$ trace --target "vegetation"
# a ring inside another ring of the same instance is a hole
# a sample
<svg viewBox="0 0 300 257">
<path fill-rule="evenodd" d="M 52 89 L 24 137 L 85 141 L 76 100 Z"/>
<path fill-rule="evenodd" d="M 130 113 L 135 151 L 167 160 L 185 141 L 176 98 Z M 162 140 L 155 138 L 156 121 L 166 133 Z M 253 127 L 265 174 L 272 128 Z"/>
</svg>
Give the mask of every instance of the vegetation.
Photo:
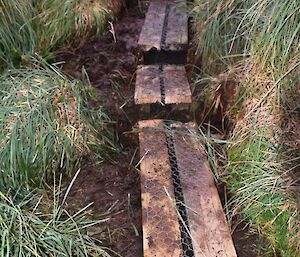
<svg viewBox="0 0 300 257">
<path fill-rule="evenodd" d="M 95 101 L 90 85 L 70 79 L 45 61 L 55 57 L 55 50 L 68 45 L 81 45 L 87 39 L 102 32 L 108 19 L 121 8 L 124 0 L 73 1 L 51 0 L 0 0 L 0 220 L 0 256 L 109 256 L 108 251 L 89 235 L 87 229 L 106 220 L 90 221 L 89 205 L 80 210 L 68 210 L 66 203 L 67 196 L 80 170 L 80 161 L 87 155 L 99 163 L 104 159 L 111 159 L 116 148 L 113 135 L 109 128 L 111 121 L 101 106 L 91 108 L 90 102 Z M 238 219 L 249 224 L 250 232 L 259 234 L 266 241 L 262 256 L 296 257 L 300 255 L 299 237 L 300 233 L 299 192 L 299 131 L 300 49 L 300 11 L 299 0 L 247 0 L 195 0 L 191 5 L 191 13 L 194 18 L 195 42 L 197 56 L 201 64 L 201 72 L 195 80 L 195 87 L 205 87 L 202 93 L 211 113 L 220 110 L 233 124 L 224 140 L 207 141 L 209 154 L 216 154 L 219 160 L 212 162 L 217 176 L 226 183 L 232 197 L 228 203 L 230 219 Z M 74 177 L 69 186 L 65 185 L 66 178 Z M 217 168 L 222 160 L 222 172 Z"/>
<path fill-rule="evenodd" d="M 107 20 L 111 15 L 110 7 L 116 7 L 109 1 L 94 1 L 22 0 L 18 1 L 0 0 L 0 161 L 0 256 L 109 256 L 106 250 L 88 234 L 87 229 L 106 220 L 89 221 L 89 205 L 80 210 L 67 208 L 66 201 L 69 192 L 80 171 L 80 162 L 85 155 L 99 163 L 105 158 L 111 160 L 116 149 L 113 133 L 109 127 L 112 122 L 98 102 L 93 108 L 90 103 L 96 103 L 90 84 L 70 79 L 45 61 L 55 56 L 56 49 L 71 44 L 81 44 L 88 38 L 103 31 Z M 69 186 L 65 185 L 69 177 L 73 177 Z"/>
<path fill-rule="evenodd" d="M 87 155 L 95 157 L 99 161 L 113 153 L 115 149 L 113 135 L 108 129 L 110 120 L 101 107 L 97 108 L 87 107 L 92 98 L 91 89 L 78 82 L 69 80 L 53 67 L 49 66 L 41 66 L 32 68 L 11 70 L 3 74 L 0 78 L 1 95 L 0 134 L 0 166 L 1 170 L 0 179 L 0 207 L 1 211 L 0 218 L 1 240 L 3 244 L 1 256 L 21 256 L 48 256 L 50 252 L 55 256 L 107 256 L 106 252 L 94 243 L 86 234 L 86 229 L 101 221 L 90 222 L 86 219 L 88 214 L 86 208 L 79 210 L 74 214 L 70 214 L 64 207 L 65 196 L 62 202 L 62 179 L 74 174 L 79 168 L 79 164 L 82 157 Z M 54 190 L 53 197 L 48 192 L 47 188 Z M 56 177 L 60 177 L 56 183 Z"/>
<path fill-rule="evenodd" d="M 47 199 L 47 194 L 29 194 L 22 199 L 16 200 L 7 196 L 0 192 L 0 225 L 1 233 L 0 238 L 2 243 L 1 246 L 0 256 L 79 256 L 101 256 L 105 257 L 110 256 L 105 249 L 95 244 L 90 236 L 87 236 L 86 229 L 99 223 L 105 221 L 89 221 L 88 213 L 85 208 L 73 214 L 69 213 L 66 209 L 62 207 L 60 199 L 61 195 L 55 189 L 54 194 L 55 200 Z"/>
<path fill-rule="evenodd" d="M 193 15 L 195 18 L 196 40 L 197 50 L 206 66 L 206 70 L 212 69 L 216 72 L 216 65 L 224 64 L 223 69 L 234 63 L 238 60 L 244 59 L 248 57 L 262 69 L 267 70 L 278 75 L 282 75 L 291 68 L 294 69 L 298 66 L 299 54 L 299 6 L 297 0 L 278 2 L 274 0 L 252 1 L 244 1 L 238 0 L 232 1 L 224 0 L 220 1 L 214 0 L 207 2 L 200 0 L 196 0 L 193 9 Z"/>
<path fill-rule="evenodd" d="M 232 198 L 229 203 L 231 218 L 238 215 L 250 225 L 251 231 L 260 235 L 267 240 L 263 256 L 275 256 L 294 257 L 299 256 L 299 204 L 300 194 L 296 189 L 299 178 L 299 134 L 296 129 L 300 126 L 299 113 L 299 93 L 300 21 L 300 9 L 298 0 L 276 1 L 272 0 L 254 1 L 229 0 L 209 1 L 196 0 L 192 7 L 192 14 L 195 20 L 195 43 L 199 60 L 202 61 L 201 73 L 195 82 L 196 87 L 206 85 L 202 95 L 206 97 L 206 102 L 212 111 L 222 109 L 222 113 L 235 124 L 227 136 L 228 142 L 223 148 L 228 155 L 223 167 L 224 171 L 221 178 L 228 185 Z M 228 107 L 222 103 L 222 99 L 227 101 Z M 231 93 L 227 94 L 225 99 L 224 95 L 229 88 Z"/>
<path fill-rule="evenodd" d="M 43 57 L 51 57 L 51 53 L 58 47 L 68 44 L 82 44 L 89 36 L 98 34 L 104 30 L 106 21 L 111 15 L 102 2 L 96 1 L 89 2 L 83 1 L 37 0 L 21 0 L 17 2 L 8 0 L 0 0 L 0 70 L 8 66 L 18 66 L 27 55 L 31 56 L 37 54 Z"/>
<path fill-rule="evenodd" d="M 52 67 L 42 68 L 11 70 L 0 77 L 1 99 L 0 106 L 1 110 L 0 117 L 0 166 L 1 170 L 0 179 L 0 185 L 1 189 L 17 191 L 20 186 L 40 186 L 47 181 L 47 178 L 51 178 L 55 171 L 66 172 L 75 171 L 75 166 L 83 155 L 87 155 L 92 150 L 99 152 L 98 157 L 106 156 L 110 145 L 113 149 L 113 138 L 106 126 L 111 121 L 101 108 L 95 109 L 87 108 L 88 103 L 91 99 L 90 89 L 78 82 L 69 80 Z"/>
</svg>

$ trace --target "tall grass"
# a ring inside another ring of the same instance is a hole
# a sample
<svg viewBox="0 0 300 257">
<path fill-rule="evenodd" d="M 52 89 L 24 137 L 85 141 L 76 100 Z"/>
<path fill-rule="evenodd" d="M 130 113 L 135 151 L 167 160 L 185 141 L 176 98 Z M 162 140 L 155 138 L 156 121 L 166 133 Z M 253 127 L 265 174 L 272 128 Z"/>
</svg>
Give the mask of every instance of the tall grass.
<svg viewBox="0 0 300 257">
<path fill-rule="evenodd" d="M 95 1 L 91 2 L 81 1 L 39 0 L 41 1 L 29 0 L 12 1 L 8 0 L 0 0 L 0 69 L 13 66 L 15 67 L 20 64 L 24 56 L 38 54 L 44 57 L 49 56 L 57 47 L 68 44 L 80 44 L 86 40 L 90 35 L 98 34 L 104 30 L 107 19 L 111 17 L 110 11 L 106 9 L 103 2 Z"/>
<path fill-rule="evenodd" d="M 103 158 L 113 152 L 115 147 L 113 139 L 113 133 L 109 131 L 109 125 L 111 121 L 102 108 L 93 108 L 88 104 L 92 97 L 91 90 L 78 82 L 69 80 L 53 67 L 37 68 L 12 70 L 0 76 L 0 126 L 0 187 L 2 191 L 9 190 L 17 190 L 21 186 L 29 187 L 33 185 L 39 187 L 51 177 L 54 171 L 59 171 L 68 174 L 72 173 L 83 156 L 96 152 L 99 158 Z"/>
<path fill-rule="evenodd" d="M 105 158 L 111 158 L 116 148 L 114 141 L 114 135 L 110 128 L 111 121 L 104 111 L 102 107 L 91 107 L 90 102 L 95 101 L 90 87 L 77 81 L 73 81 L 63 75 L 54 67 L 34 61 L 28 69 L 9 70 L 0 76 L 0 205 L 0 239 L 1 243 L 0 256 L 79 256 L 109 256 L 106 250 L 97 243 L 86 231 L 90 228 L 106 220 L 89 221 L 89 205 L 80 210 L 68 210 L 66 204 L 67 195 L 74 181 L 79 174 L 80 162 L 84 156 L 94 157 L 95 161 L 101 161 Z M 64 184 L 68 176 L 73 178 L 69 188 L 65 191 Z M 57 174 L 60 179 L 56 180 Z"/>
<path fill-rule="evenodd" d="M 56 48 L 69 44 L 80 45 L 90 36 L 98 34 L 103 31 L 106 21 L 111 16 L 106 1 L 90 1 L 28 0 L 13 1 L 9 0 L 0 0 L 0 147 L 0 239 L 1 243 L 0 256 L 79 256 L 109 256 L 106 250 L 87 233 L 89 228 L 106 220 L 89 221 L 89 208 L 91 204 L 80 210 L 68 210 L 66 203 L 67 195 L 78 174 L 81 160 L 86 156 L 99 163 L 108 157 L 111 161 L 116 148 L 113 131 L 110 126 L 112 122 L 94 96 L 90 85 L 73 80 L 63 75 L 60 71 L 40 60 L 33 60 L 33 56 L 51 57 Z M 67 177 L 74 177 L 67 191 L 64 187 Z M 61 179 L 56 181 L 57 173 Z"/>
<path fill-rule="evenodd" d="M 53 256 L 57 257 L 62 256 L 86 257 L 91 256 L 98 256 L 109 257 L 107 249 L 103 248 L 96 244 L 93 240 L 87 233 L 87 229 L 100 223 L 105 222 L 105 220 L 89 221 L 89 212 L 84 208 L 74 213 L 70 213 L 61 203 L 61 195 L 59 192 L 60 188 L 54 188 L 53 198 L 48 198 L 46 194 L 29 194 L 17 200 L 0 192 L 0 236 L 1 244 L 0 257 L 11 256 Z"/>
<path fill-rule="evenodd" d="M 300 49 L 299 39 L 300 37 L 300 9 L 298 0 L 287 0 L 279 2 L 275 0 L 249 1 L 236 0 L 232 1 L 226 0 L 214 0 L 208 1 L 196 0 L 192 10 L 193 17 L 195 18 L 195 28 L 196 34 L 195 41 L 199 55 L 208 71 L 210 67 L 214 70 L 220 66 L 224 69 L 229 65 L 247 57 L 251 58 L 263 68 L 279 75 L 287 71 L 295 63 L 299 63 Z"/>
<path fill-rule="evenodd" d="M 299 178 L 299 145 L 291 141 L 298 142 L 300 138 L 296 128 L 300 124 L 298 98 L 293 96 L 299 90 L 300 42 L 300 11 L 299 0 L 288 0 L 280 1 L 270 0 L 254 1 L 230 0 L 212 1 L 196 0 L 192 6 L 192 13 L 195 19 L 195 43 L 199 59 L 202 63 L 202 71 L 195 85 L 206 83 L 204 95 L 211 106 L 222 106 L 220 92 L 225 91 L 230 82 L 235 89 L 228 100 L 230 104 L 224 112 L 233 121 L 234 126 L 228 136 L 227 157 L 227 162 L 224 167 L 226 175 L 222 178 L 227 184 L 232 196 L 230 203 L 231 211 L 231 216 L 240 215 L 244 221 L 250 225 L 251 231 L 256 233 L 267 239 L 263 256 L 274 256 L 295 257 L 300 255 L 299 236 L 299 204 L 300 194 L 296 189 Z"/>
<path fill-rule="evenodd" d="M 37 43 L 37 32 L 33 29 L 32 22 L 34 10 L 32 6 L 26 1 L 19 1 L 18 3 L 15 1 L 1 1 L 0 2 L 0 67 L 0 71 L 7 65 L 15 65 L 19 64 L 21 60 L 22 54 L 32 54 L 38 48 Z"/>
<path fill-rule="evenodd" d="M 289 163 L 291 155 L 284 157 L 281 155 L 284 139 L 284 132 L 280 128 L 281 120 L 281 115 L 279 111 L 274 108 L 274 96 L 270 96 L 267 102 L 262 105 L 256 112 L 250 112 L 261 98 L 254 97 L 247 99 L 241 110 L 247 115 L 239 118 L 229 140 L 234 143 L 228 146 L 228 158 L 226 166 L 227 173 L 223 178 L 229 185 L 230 192 L 234 197 L 230 200 L 231 214 L 231 218 L 237 214 L 242 216 L 242 220 L 250 223 L 251 228 L 255 230 L 258 234 L 268 240 L 263 253 L 268 256 L 298 256 L 299 252 L 299 243 L 297 239 L 299 231 L 299 214 L 297 203 L 299 196 L 293 191 L 294 183 L 291 177 L 291 167 Z"/>
</svg>

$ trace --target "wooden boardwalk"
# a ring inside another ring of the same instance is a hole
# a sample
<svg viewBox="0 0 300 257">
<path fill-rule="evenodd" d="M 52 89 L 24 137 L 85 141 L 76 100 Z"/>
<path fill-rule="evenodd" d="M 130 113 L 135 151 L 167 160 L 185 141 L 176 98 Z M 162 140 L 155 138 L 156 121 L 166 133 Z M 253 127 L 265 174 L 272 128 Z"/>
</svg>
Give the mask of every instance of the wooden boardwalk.
<svg viewBox="0 0 300 257">
<path fill-rule="evenodd" d="M 191 256 L 204 257 L 232 257 L 236 255 L 230 233 L 227 226 L 225 217 L 216 187 L 211 174 L 203 147 L 199 144 L 199 140 L 193 123 L 166 122 L 162 120 L 139 121 L 140 156 L 142 156 L 141 167 L 141 176 L 144 246 L 144 257 L 158 256 L 173 257 Z"/>
<path fill-rule="evenodd" d="M 182 0 L 180 5 L 176 4 L 176 1 L 158 0 L 152 0 L 149 7 L 139 41 L 138 43 L 143 51 L 148 51 L 152 49 L 160 50 L 167 50 L 176 51 L 186 49 L 188 45 L 188 19 L 186 9 L 186 5 Z"/>
<path fill-rule="evenodd" d="M 189 123 L 174 122 L 154 119 L 155 120 L 143 120 L 138 123 L 139 130 L 142 207 L 144 257 L 233 257 L 237 256 L 218 193 L 209 167 L 205 150 L 201 145 L 196 126 L 193 122 Z M 175 1 L 160 0 L 152 0 L 149 7 L 139 41 L 140 48 L 145 52 L 155 49 L 158 55 L 164 51 L 178 52 L 188 47 L 188 19 L 186 11 L 186 4 L 182 0 L 178 6 Z M 169 65 L 165 63 L 156 63 L 152 65 L 140 65 L 137 70 L 136 83 L 136 89 L 134 99 L 136 104 L 141 106 L 159 103 L 163 106 L 170 104 L 192 104 L 192 96 L 184 65 Z M 163 60 L 164 57 L 158 59 Z"/>
</svg>

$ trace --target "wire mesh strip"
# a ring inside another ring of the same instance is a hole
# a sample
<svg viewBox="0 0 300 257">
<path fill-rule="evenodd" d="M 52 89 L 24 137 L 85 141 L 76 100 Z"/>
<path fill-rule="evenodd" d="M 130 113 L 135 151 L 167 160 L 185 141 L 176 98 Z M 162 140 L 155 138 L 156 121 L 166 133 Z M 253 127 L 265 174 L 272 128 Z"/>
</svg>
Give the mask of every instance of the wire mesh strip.
<svg viewBox="0 0 300 257">
<path fill-rule="evenodd" d="M 187 211 L 184 203 L 185 203 L 181 184 L 179 168 L 178 167 L 177 159 L 175 151 L 174 140 L 173 138 L 171 125 L 169 122 L 165 122 L 164 127 L 165 127 L 166 139 L 170 164 L 174 189 L 175 198 L 176 204 L 177 209 L 181 218 L 179 216 L 179 222 L 181 237 L 181 241 L 183 252 L 183 257 L 195 257 L 191 238 L 189 229 Z"/>
<path fill-rule="evenodd" d="M 160 86 L 161 98 L 161 102 L 164 106 L 166 102 L 165 87 L 164 72 L 164 68 L 163 64 L 160 64 L 159 66 L 159 70 Z"/>
<path fill-rule="evenodd" d="M 164 49 L 166 46 L 166 41 L 168 30 L 167 32 L 168 27 L 168 23 L 170 11 L 170 6 L 171 5 L 167 4 L 166 8 L 164 21 L 163 26 L 161 38 L 161 49 Z"/>
</svg>

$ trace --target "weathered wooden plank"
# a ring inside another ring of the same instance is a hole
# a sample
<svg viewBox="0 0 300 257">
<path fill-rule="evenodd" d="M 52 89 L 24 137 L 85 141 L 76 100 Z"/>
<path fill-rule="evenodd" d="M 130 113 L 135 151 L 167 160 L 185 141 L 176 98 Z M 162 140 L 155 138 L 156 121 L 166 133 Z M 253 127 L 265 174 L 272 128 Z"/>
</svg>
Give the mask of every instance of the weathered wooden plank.
<svg viewBox="0 0 300 257">
<path fill-rule="evenodd" d="M 170 5 L 170 9 L 168 21 L 166 38 L 163 46 L 164 50 L 174 50 L 185 49 L 188 44 L 188 19 L 186 7 L 186 3 L 183 1 L 179 2 L 181 3 Z"/>
<path fill-rule="evenodd" d="M 196 257 L 237 257 L 218 193 L 209 169 L 206 155 L 197 137 L 194 123 L 183 124 L 178 122 L 169 124 L 167 130 L 164 121 L 160 120 L 139 121 L 140 134 L 141 170 L 143 219 L 144 241 L 144 256 L 148 257 L 158 256 L 166 257 L 173 256 L 188 256 L 192 255 Z M 178 212 L 186 216 L 179 219 Z M 185 226 L 180 221 L 186 220 Z M 187 236 L 186 227 L 190 230 Z M 175 201 L 177 210 L 175 209 Z"/>
<path fill-rule="evenodd" d="M 144 51 L 148 51 L 154 48 L 158 50 L 161 50 L 161 37 L 162 35 L 165 18 L 166 9 L 168 0 L 152 0 L 149 6 L 146 16 L 145 20 L 144 25 L 141 32 L 138 44 L 141 46 Z"/>
<path fill-rule="evenodd" d="M 135 95 L 134 99 L 136 104 L 146 104 L 160 102 L 161 100 L 160 78 L 160 74 L 159 67 L 158 65 L 150 65 L 148 66 L 139 66 L 137 70 L 136 81 L 135 91 Z"/>
<path fill-rule="evenodd" d="M 170 104 L 177 103 L 177 104 L 184 103 L 192 103 L 192 95 L 191 91 L 187 77 L 186 71 L 184 66 L 169 65 L 165 65 L 164 68 L 164 76 L 165 83 L 164 81 L 165 87 L 165 100 L 166 104 Z"/>
<path fill-rule="evenodd" d="M 173 132 L 175 150 L 177 159 L 185 205 L 187 206 L 187 213 L 194 252 L 196 257 L 205 257 L 209 256 L 220 257 L 237 257 L 232 239 L 227 225 L 225 216 L 216 187 L 212 177 L 204 150 L 197 140 L 197 137 L 194 129 L 194 125 L 190 123 L 183 128 L 182 125 L 175 125 L 175 132 Z"/>
<path fill-rule="evenodd" d="M 178 3 L 172 0 L 152 0 L 150 4 L 140 36 L 138 44 L 144 51 L 148 51 L 152 49 L 161 50 L 173 50 L 173 51 L 186 49 L 188 45 L 188 20 L 185 1 Z"/>
<path fill-rule="evenodd" d="M 163 122 L 160 120 L 152 120 L 148 121 L 140 121 L 139 124 L 140 134 L 139 132 L 141 163 L 140 167 L 141 171 L 142 212 L 143 224 L 144 257 L 183 257 L 180 240 L 180 234 L 178 217 L 175 208 L 172 203 L 174 200 L 174 193 L 169 162 L 168 151 L 166 145 L 166 137 L 163 128 Z M 169 196 L 165 193 L 168 192 Z"/>
<path fill-rule="evenodd" d="M 190 88 L 189 83 L 187 79 L 186 71 L 184 66 L 168 65 L 164 65 L 160 67 L 159 65 L 150 65 L 146 66 L 139 66 L 137 73 L 135 96 L 135 104 L 148 104 L 160 102 L 163 102 L 163 104 L 188 104 L 192 103 L 192 97 Z"/>
</svg>

